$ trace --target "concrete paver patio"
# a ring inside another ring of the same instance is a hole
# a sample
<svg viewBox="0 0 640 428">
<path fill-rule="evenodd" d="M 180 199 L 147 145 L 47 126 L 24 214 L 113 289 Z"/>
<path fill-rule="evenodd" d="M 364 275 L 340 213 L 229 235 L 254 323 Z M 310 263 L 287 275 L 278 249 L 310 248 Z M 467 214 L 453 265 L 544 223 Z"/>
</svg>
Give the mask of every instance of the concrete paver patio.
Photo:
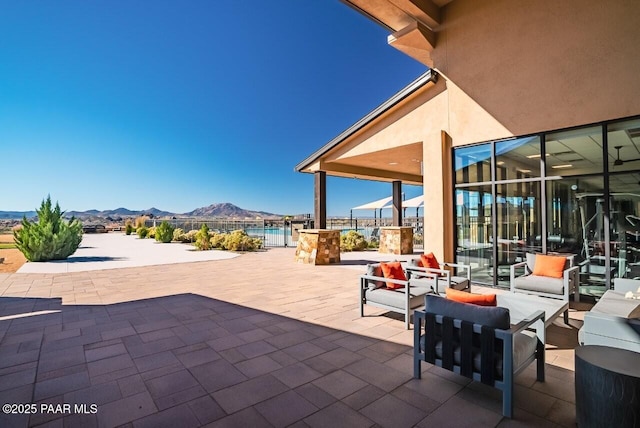
<svg viewBox="0 0 640 428">
<path fill-rule="evenodd" d="M 367 307 L 364 319 L 358 316 L 357 280 L 367 259 L 379 259 L 377 252 L 347 255 L 343 265 L 313 266 L 294 263 L 294 249 L 272 249 L 225 260 L 52 274 L 0 274 L 0 403 L 36 404 L 34 414 L 0 414 L 0 427 L 52 426 L 107 427 L 287 426 L 307 427 L 338 426 L 390 427 L 431 426 L 575 426 L 573 355 L 581 312 L 572 310 L 572 327 L 557 322 L 548 329 L 547 382 L 536 382 L 533 366 L 517 377 L 514 420 L 502 418 L 500 392 L 424 363 L 422 380 L 412 380 L 411 334 L 397 317 L 380 315 L 385 312 Z"/>
</svg>

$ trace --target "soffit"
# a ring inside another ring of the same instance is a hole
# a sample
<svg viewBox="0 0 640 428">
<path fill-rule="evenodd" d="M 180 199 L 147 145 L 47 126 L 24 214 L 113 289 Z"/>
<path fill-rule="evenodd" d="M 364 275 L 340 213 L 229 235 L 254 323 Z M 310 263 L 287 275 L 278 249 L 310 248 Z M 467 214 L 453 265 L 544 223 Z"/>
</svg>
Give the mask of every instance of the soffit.
<svg viewBox="0 0 640 428">
<path fill-rule="evenodd" d="M 422 142 L 413 143 L 347 157 L 343 156 L 338 159 L 324 158 L 322 162 L 322 169 L 331 175 L 385 181 L 401 180 L 408 184 L 422 184 Z"/>
</svg>

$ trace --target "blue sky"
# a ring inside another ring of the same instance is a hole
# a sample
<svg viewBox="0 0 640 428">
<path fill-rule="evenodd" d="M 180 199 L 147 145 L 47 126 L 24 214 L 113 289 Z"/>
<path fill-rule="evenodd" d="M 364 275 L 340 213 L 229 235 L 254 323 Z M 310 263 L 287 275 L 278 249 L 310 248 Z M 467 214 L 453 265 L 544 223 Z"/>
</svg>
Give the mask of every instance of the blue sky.
<svg viewBox="0 0 640 428">
<path fill-rule="evenodd" d="M 0 210 L 33 210 L 48 193 L 66 210 L 127 208 L 136 209 L 158 208 L 179 213 L 218 202 L 230 202 L 246 209 L 291 214 L 313 213 L 313 175 L 294 173 L 294 166 L 425 71 L 425 67 L 386 44 L 387 31 L 337 0 L 276 0 L 268 2 L 244 0 L 160 1 L 0 1 L 0 145 L 4 186 L 0 194 Z M 348 215 L 350 207 L 391 195 L 391 184 L 329 177 L 327 206 L 329 216 Z M 421 193 L 416 186 L 405 187 L 407 198 Z"/>
</svg>

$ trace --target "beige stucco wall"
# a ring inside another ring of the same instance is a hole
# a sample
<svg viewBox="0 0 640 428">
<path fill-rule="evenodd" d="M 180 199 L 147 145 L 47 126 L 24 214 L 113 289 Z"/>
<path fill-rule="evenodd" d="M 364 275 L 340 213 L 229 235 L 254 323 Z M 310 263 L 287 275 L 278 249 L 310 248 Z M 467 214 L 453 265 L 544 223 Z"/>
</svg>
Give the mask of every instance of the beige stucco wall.
<svg viewBox="0 0 640 428">
<path fill-rule="evenodd" d="M 640 80 L 637 75 L 640 68 L 640 1 L 634 0 L 530 0 L 526 1 L 500 0 L 455 0 L 443 9 L 444 23 L 438 34 L 438 43 L 432 55 L 436 68 L 440 70 L 464 92 L 512 133 L 518 135 L 585 124 L 640 114 Z"/>
</svg>

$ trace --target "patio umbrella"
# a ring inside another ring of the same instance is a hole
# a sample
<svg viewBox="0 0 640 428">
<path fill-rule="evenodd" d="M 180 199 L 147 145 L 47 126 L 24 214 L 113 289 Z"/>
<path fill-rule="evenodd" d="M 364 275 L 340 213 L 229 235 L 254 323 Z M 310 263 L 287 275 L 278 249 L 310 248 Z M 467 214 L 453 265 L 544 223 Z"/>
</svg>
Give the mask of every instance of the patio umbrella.
<svg viewBox="0 0 640 428">
<path fill-rule="evenodd" d="M 406 212 L 406 208 L 416 208 L 416 217 L 418 217 L 419 208 L 424 206 L 424 195 L 420 195 L 411 199 L 403 201 L 402 204 L 403 209 L 405 209 L 405 214 Z"/>
<path fill-rule="evenodd" d="M 381 199 L 351 208 L 350 215 L 351 220 L 352 218 L 352 214 L 353 210 L 374 210 L 374 224 L 376 219 L 377 210 L 380 210 L 380 218 L 382 218 L 382 209 L 391 207 L 389 205 L 393 198 L 392 196 Z"/>
</svg>

